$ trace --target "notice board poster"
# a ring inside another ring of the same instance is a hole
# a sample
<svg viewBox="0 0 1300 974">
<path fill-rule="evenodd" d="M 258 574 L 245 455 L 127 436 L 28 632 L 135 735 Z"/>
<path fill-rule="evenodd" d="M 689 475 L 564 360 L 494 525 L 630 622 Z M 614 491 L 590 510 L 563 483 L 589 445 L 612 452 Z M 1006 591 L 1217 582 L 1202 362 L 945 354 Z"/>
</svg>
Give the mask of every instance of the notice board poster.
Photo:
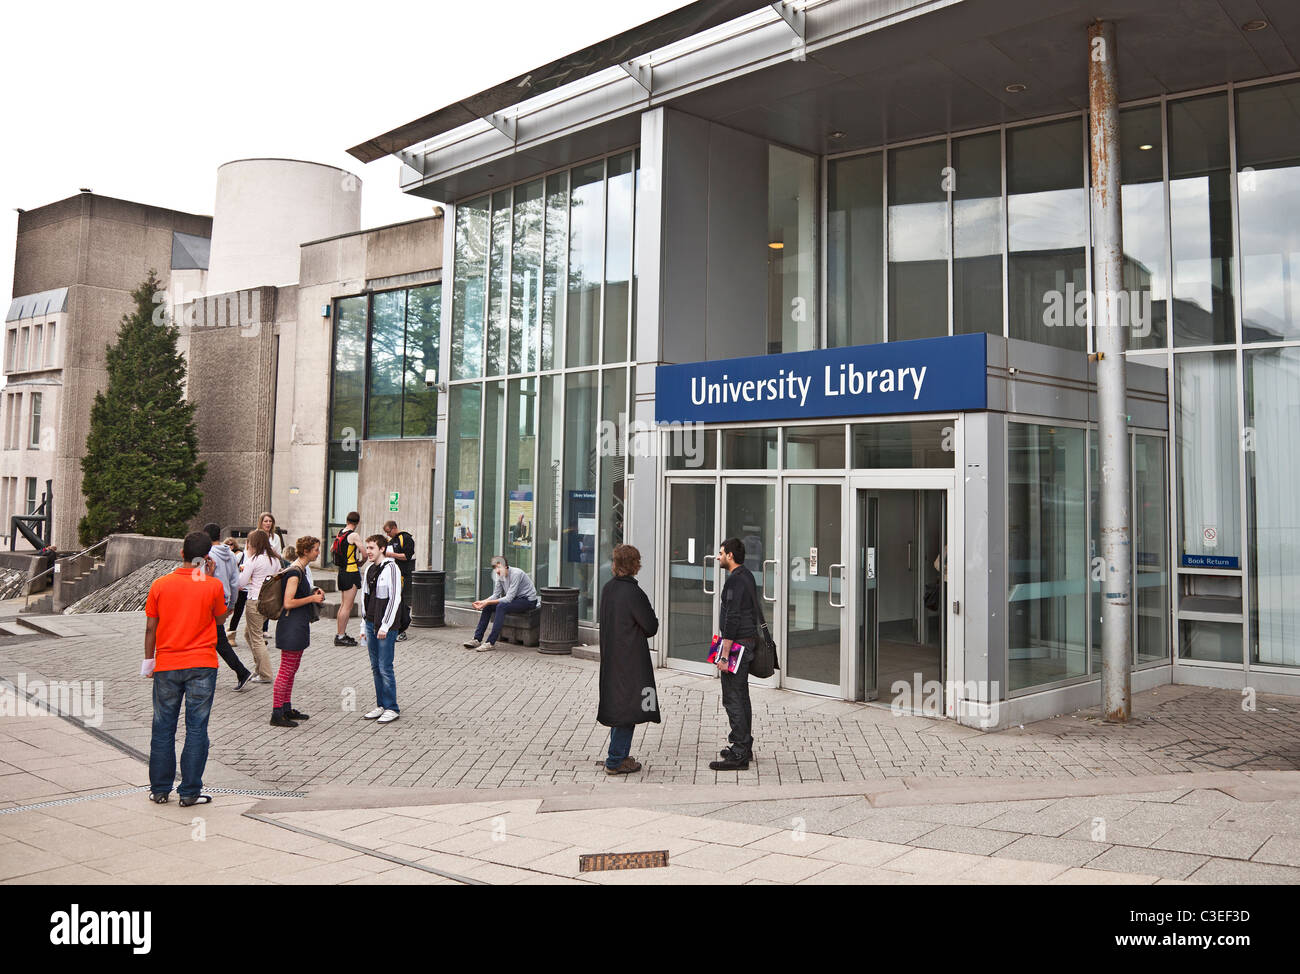
<svg viewBox="0 0 1300 974">
<path fill-rule="evenodd" d="M 454 492 L 453 503 L 453 541 L 458 544 L 474 544 L 476 540 L 475 532 L 476 516 L 476 509 L 475 490 L 459 490 Z"/>
<path fill-rule="evenodd" d="M 595 492 L 587 490 L 572 490 L 567 493 L 566 544 L 566 560 L 575 563 L 594 564 L 596 542 L 595 531 L 596 516 L 595 507 Z"/>
<path fill-rule="evenodd" d="M 514 490 L 509 492 L 509 544 L 516 549 L 531 549 L 533 545 L 534 510 L 532 490 Z"/>
</svg>

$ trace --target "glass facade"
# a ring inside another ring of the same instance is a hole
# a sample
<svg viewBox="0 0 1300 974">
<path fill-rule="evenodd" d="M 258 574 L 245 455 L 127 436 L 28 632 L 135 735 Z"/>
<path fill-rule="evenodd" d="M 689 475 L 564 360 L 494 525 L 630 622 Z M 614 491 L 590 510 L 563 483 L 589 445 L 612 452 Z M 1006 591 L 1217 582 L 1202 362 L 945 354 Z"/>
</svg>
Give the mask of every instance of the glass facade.
<svg viewBox="0 0 1300 974">
<path fill-rule="evenodd" d="M 595 620 L 599 578 L 608 577 L 612 548 L 624 538 L 628 463 L 626 444 L 635 307 L 636 150 L 629 150 L 494 192 L 457 206 L 451 342 L 452 380 L 449 406 L 444 555 L 449 599 L 464 602 L 491 594 L 491 557 L 504 553 L 511 563 L 531 573 L 537 586 L 562 585 L 578 587 L 580 619 Z"/>
<path fill-rule="evenodd" d="M 359 449 L 362 439 L 414 437 L 431 438 L 436 435 L 438 392 L 430 380 L 438 367 L 441 326 L 441 283 L 336 299 L 333 314 L 334 330 L 331 362 L 326 487 L 326 535 L 344 526 L 346 514 L 357 507 Z"/>
</svg>

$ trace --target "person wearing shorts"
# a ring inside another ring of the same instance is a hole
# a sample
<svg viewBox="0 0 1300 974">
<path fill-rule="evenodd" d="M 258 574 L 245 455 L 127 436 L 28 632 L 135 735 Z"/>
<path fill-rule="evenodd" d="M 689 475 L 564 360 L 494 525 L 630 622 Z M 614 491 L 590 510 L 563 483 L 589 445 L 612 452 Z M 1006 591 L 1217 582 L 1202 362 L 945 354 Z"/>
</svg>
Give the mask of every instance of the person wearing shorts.
<svg viewBox="0 0 1300 974">
<path fill-rule="evenodd" d="M 335 646 L 358 646 L 357 640 L 347 634 L 346 630 L 357 594 L 361 587 L 361 565 L 364 559 L 357 540 L 358 536 L 359 512 L 353 511 L 347 515 L 345 528 L 340 534 L 343 551 L 343 564 L 338 567 L 337 584 L 341 597 L 341 602 L 337 618 L 337 634 L 334 640 Z"/>
</svg>

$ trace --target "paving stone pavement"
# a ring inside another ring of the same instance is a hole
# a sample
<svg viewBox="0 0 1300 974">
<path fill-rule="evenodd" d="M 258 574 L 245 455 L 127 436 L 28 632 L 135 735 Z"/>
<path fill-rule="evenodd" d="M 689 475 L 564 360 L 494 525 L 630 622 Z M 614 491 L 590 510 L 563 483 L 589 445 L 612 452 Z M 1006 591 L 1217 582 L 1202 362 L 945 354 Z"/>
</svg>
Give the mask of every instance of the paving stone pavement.
<svg viewBox="0 0 1300 974">
<path fill-rule="evenodd" d="M 211 721 L 212 763 L 224 783 L 292 790 L 329 785 L 499 789 L 553 785 L 613 788 L 635 784 L 712 784 L 727 789 L 818 782 L 852 782 L 914 777 L 1080 779 L 1226 769 L 1300 769 L 1300 700 L 1260 695 L 1254 712 L 1242 712 L 1239 692 L 1168 686 L 1137 696 L 1135 719 L 1127 726 L 1106 725 L 1087 711 L 993 734 L 923 717 L 894 715 L 889 709 L 764 688 L 753 690 L 756 760 L 746 773 L 715 773 L 706 767 L 726 738 L 727 725 L 715 679 L 668 670 L 655 671 L 664 723 L 638 727 L 633 752 L 645 767 L 641 774 L 609 779 L 600 767 L 609 731 L 595 723 L 598 663 L 569 657 L 549 657 L 519 646 L 479 654 L 459 648 L 467 629 L 411 630 L 411 639 L 397 645 L 397 673 L 402 719 L 383 728 L 361 720 L 373 693 L 366 649 L 334 647 L 332 619 L 317 624 L 297 678 L 293 704 L 313 717 L 297 730 L 269 727 L 270 686 L 256 685 L 236 695 L 231 674 L 223 668 Z M 150 683 L 137 677 L 145 624 L 141 613 L 44 618 L 68 636 L 0 644 L 0 679 L 103 680 L 103 718 L 97 731 L 139 754 L 147 751 L 151 711 Z"/>
</svg>

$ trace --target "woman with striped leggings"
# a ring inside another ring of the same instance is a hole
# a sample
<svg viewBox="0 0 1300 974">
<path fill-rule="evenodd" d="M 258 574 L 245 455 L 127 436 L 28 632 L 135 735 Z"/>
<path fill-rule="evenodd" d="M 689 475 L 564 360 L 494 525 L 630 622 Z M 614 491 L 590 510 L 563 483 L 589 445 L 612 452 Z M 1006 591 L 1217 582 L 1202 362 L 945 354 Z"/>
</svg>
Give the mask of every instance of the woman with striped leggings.
<svg viewBox="0 0 1300 974">
<path fill-rule="evenodd" d="M 294 678 L 301 662 L 302 655 L 309 643 L 312 603 L 324 602 L 324 592 L 318 588 L 312 589 L 307 566 L 317 557 L 320 547 L 320 540 L 308 535 L 297 539 L 296 556 L 285 575 L 284 584 L 283 609 L 277 621 L 275 642 L 282 655 L 273 687 L 273 710 L 270 725 L 280 727 L 295 727 L 309 716 L 294 709 L 291 703 Z M 299 597 L 300 592 L 309 593 Z"/>
</svg>

